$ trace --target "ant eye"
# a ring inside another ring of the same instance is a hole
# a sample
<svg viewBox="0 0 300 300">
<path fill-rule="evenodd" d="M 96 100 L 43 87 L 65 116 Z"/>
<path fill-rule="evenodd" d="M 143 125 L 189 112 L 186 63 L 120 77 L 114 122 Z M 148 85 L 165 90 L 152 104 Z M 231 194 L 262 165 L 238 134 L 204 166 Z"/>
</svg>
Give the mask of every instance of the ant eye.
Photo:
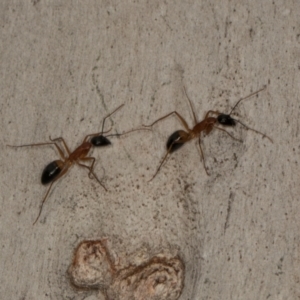
<svg viewBox="0 0 300 300">
<path fill-rule="evenodd" d="M 96 136 L 91 139 L 91 141 L 90 141 L 93 146 L 98 147 L 110 145 L 111 143 L 108 138 L 105 137 L 101 135 L 100 136 Z"/>
</svg>

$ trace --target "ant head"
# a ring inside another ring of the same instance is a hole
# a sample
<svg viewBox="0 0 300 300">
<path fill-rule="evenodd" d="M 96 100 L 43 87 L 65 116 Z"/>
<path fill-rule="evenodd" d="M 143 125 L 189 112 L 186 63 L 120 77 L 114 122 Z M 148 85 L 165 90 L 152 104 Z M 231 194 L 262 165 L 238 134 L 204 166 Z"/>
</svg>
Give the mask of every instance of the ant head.
<svg viewBox="0 0 300 300">
<path fill-rule="evenodd" d="M 217 118 L 218 123 L 225 126 L 235 126 L 236 124 L 236 120 L 231 117 L 230 115 L 226 114 L 220 114 Z"/>
<path fill-rule="evenodd" d="M 185 131 L 181 130 L 177 130 L 179 131 L 175 131 L 168 139 L 166 146 L 168 151 L 171 153 L 177 150 L 182 147 L 187 140 L 187 138 L 188 134 Z"/>
<path fill-rule="evenodd" d="M 59 160 L 55 160 L 47 165 L 44 169 L 42 174 L 41 181 L 42 184 L 45 185 L 51 182 L 59 175 L 62 170 L 64 165 L 63 161 Z"/>
<path fill-rule="evenodd" d="M 111 143 L 108 138 L 102 135 L 97 136 L 93 137 L 90 141 L 93 146 L 98 147 L 106 146 L 111 144 Z"/>
</svg>

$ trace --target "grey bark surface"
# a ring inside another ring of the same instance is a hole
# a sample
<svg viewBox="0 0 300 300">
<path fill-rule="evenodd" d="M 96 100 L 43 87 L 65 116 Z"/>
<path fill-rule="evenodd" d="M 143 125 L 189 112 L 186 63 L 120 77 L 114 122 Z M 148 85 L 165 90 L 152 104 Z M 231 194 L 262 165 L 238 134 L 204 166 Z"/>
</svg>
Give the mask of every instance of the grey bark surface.
<svg viewBox="0 0 300 300">
<path fill-rule="evenodd" d="M 100 290 L 74 290 L 67 273 L 76 247 L 84 240 L 107 240 L 116 260 L 129 265 L 141 252 L 149 258 L 166 251 L 180 257 L 185 265 L 184 285 L 180 299 L 300 299 L 300 280 L 299 227 L 300 223 L 299 178 L 300 1 L 273 1 L 206 1 L 14 1 L 2 0 L 0 5 L 1 21 L 0 63 L 1 145 L 0 278 L 0 299 L 106 299 Z M 153 126 L 153 130 L 136 132 L 119 138 L 111 137 L 112 147 L 91 150 L 91 155 L 97 159 L 95 170 L 107 188 L 107 192 L 94 180 L 89 179 L 87 171 L 77 166 L 53 186 L 37 224 L 32 226 L 47 188 L 40 184 L 43 167 L 60 156 L 52 146 L 13 149 L 5 146 L 49 141 L 49 137 L 64 137 L 70 149 L 75 149 L 87 134 L 100 131 L 102 119 L 121 104 L 126 104 L 107 121 L 106 128 L 119 133 L 147 124 L 176 109 L 193 127 L 193 117 L 183 91 L 185 87 L 200 122 L 209 109 L 228 112 L 238 99 L 264 86 L 268 88 L 257 96 L 242 102 L 235 111 L 235 117 L 272 138 L 274 143 L 238 125 L 231 133 L 244 141 L 239 143 L 217 129 L 201 141 L 210 176 L 206 175 L 197 147 L 197 141 L 192 141 L 171 156 L 153 181 L 147 182 L 155 172 L 165 152 L 165 144 L 169 135 L 183 126 L 173 116 Z"/>
</svg>

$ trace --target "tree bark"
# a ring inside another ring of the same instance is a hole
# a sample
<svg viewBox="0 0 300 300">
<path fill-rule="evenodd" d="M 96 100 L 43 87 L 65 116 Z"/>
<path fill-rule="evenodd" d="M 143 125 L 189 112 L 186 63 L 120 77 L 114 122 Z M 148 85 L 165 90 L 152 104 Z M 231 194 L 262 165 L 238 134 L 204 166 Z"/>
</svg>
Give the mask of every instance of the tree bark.
<svg viewBox="0 0 300 300">
<path fill-rule="evenodd" d="M 0 72 L 1 100 L 1 211 L 0 299 L 216 299 L 295 299 L 300 297 L 299 238 L 299 93 L 300 1 L 294 1 L 183 1 L 15 1 L 1 0 L 1 19 Z M 205 172 L 196 138 L 169 156 L 154 179 L 149 182 L 166 153 L 166 142 L 173 131 L 186 129 L 175 115 L 156 123 L 151 130 L 136 131 L 123 136 L 110 136 L 111 146 L 91 149 L 89 156 L 96 158 L 94 171 L 108 191 L 88 175 L 88 170 L 75 166 L 53 185 L 37 223 L 33 226 L 47 188 L 40 183 L 43 167 L 61 157 L 54 146 L 11 148 L 5 146 L 47 142 L 52 138 L 63 137 L 71 151 L 81 144 L 86 135 L 101 131 L 103 118 L 123 103 L 123 107 L 107 119 L 104 127 L 105 135 L 118 134 L 150 124 L 173 111 L 178 111 L 191 129 L 196 124 L 184 91 L 185 87 L 198 122 L 202 121 L 207 111 L 211 110 L 229 114 L 236 102 L 266 85 L 266 89 L 239 104 L 232 113 L 232 117 L 272 138 L 272 142 L 238 123 L 227 131 L 241 142 L 214 128 L 207 136 L 201 133 L 201 145 L 209 176 Z M 73 275 L 92 276 L 74 267 L 75 250 L 86 241 L 89 245 L 86 259 L 90 264 L 86 270 L 101 270 L 93 277 L 74 279 Z"/>
</svg>

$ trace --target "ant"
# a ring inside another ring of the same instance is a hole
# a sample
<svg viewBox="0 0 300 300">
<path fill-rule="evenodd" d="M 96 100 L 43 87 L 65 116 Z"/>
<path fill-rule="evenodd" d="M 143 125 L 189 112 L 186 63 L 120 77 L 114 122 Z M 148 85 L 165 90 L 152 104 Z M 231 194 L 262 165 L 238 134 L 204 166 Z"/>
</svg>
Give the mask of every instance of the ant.
<svg viewBox="0 0 300 300">
<path fill-rule="evenodd" d="M 151 127 L 155 124 L 168 117 L 175 114 L 184 127 L 186 131 L 182 130 L 178 130 L 171 134 L 168 139 L 166 145 L 166 149 L 167 151 L 155 173 L 149 181 L 151 181 L 155 178 L 169 154 L 170 154 L 182 147 L 185 143 L 193 139 L 198 138 L 198 143 L 200 151 L 201 156 L 206 173 L 209 177 L 209 174 L 205 163 L 204 154 L 201 145 L 201 132 L 203 132 L 207 135 L 215 128 L 228 134 L 231 138 L 236 140 L 242 142 L 242 141 L 236 138 L 223 128 L 217 127 L 216 124 L 219 124 L 223 126 L 234 127 L 238 121 L 239 123 L 247 129 L 255 132 L 269 139 L 273 143 L 272 139 L 266 135 L 261 132 L 251 128 L 242 123 L 242 122 L 231 117 L 231 115 L 234 110 L 240 102 L 253 96 L 264 90 L 266 86 L 257 91 L 252 93 L 244 98 L 239 99 L 232 109 L 229 114 L 220 113 L 216 111 L 209 110 L 206 114 L 204 120 L 198 122 L 190 99 L 187 94 L 185 87 L 183 87 L 185 94 L 187 98 L 193 114 L 194 122 L 194 128 L 190 129 L 185 119 L 176 111 L 174 111 L 158 119 L 150 125 L 142 125 L 146 127 Z M 210 116 L 215 114 L 217 117 Z"/>
<path fill-rule="evenodd" d="M 38 216 L 32 225 L 35 225 L 39 218 L 41 214 L 43 206 L 48 196 L 54 182 L 55 182 L 67 173 L 67 172 L 72 165 L 76 164 L 80 166 L 89 170 L 89 174 L 88 175 L 91 180 L 91 175 L 95 178 L 102 187 L 107 191 L 106 187 L 103 185 L 94 172 L 94 164 L 96 160 L 95 157 L 87 156 L 92 146 L 97 147 L 101 147 L 110 145 L 111 143 L 108 137 L 115 136 L 120 136 L 128 133 L 133 131 L 142 130 L 146 129 L 136 129 L 120 134 L 112 134 L 105 136 L 102 134 L 108 133 L 111 129 L 105 132 L 103 130 L 106 119 L 112 115 L 125 104 L 122 104 L 112 112 L 103 119 L 101 132 L 93 134 L 86 135 L 82 143 L 72 152 L 69 149 L 64 139 L 61 137 L 53 139 L 49 138 L 51 142 L 37 143 L 33 144 L 17 145 L 19 146 L 8 145 L 6 146 L 15 148 L 22 147 L 35 146 L 54 145 L 58 151 L 61 159 L 55 160 L 47 165 L 44 169 L 42 173 L 41 179 L 41 183 L 44 185 L 51 183 L 43 199 Z M 64 153 L 63 149 L 59 146 L 57 142 L 61 142 L 67 154 L 67 157 Z M 91 165 L 89 166 L 83 164 L 80 162 L 86 162 L 91 160 Z"/>
</svg>

